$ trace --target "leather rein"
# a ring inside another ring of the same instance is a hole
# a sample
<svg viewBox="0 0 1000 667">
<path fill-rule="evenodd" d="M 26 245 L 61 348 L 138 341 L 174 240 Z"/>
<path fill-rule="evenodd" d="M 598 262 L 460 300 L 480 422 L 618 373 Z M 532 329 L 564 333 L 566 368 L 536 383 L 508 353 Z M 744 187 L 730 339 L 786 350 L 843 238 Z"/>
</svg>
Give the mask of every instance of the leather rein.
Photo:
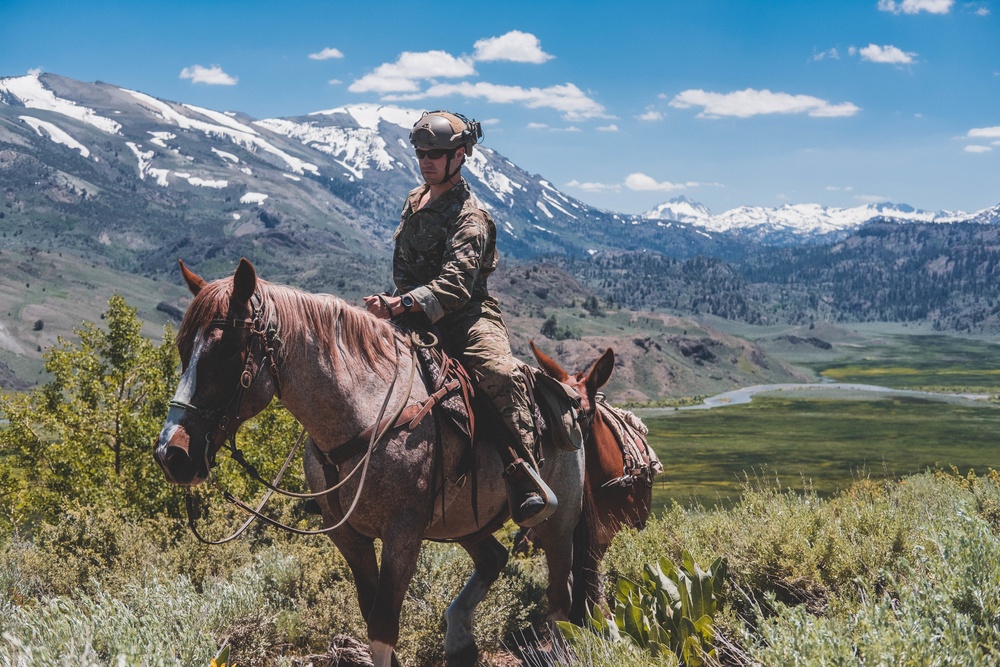
<svg viewBox="0 0 1000 667">
<path fill-rule="evenodd" d="M 312 493 L 296 493 L 277 487 L 307 434 L 303 429 L 274 479 L 269 482 L 261 476 L 255 466 L 248 462 L 236 443 L 236 435 L 240 425 L 239 414 L 246 394 L 265 366 L 264 361 L 272 376 L 277 397 L 281 398 L 279 379 L 280 358 L 278 353 L 281 343 L 276 325 L 266 323 L 262 299 L 256 292 L 251 300 L 251 317 L 243 319 L 215 319 L 208 324 L 231 329 L 245 329 L 249 331 L 245 363 L 238 387 L 228 405 L 220 409 L 206 409 L 174 399 L 168 404 L 210 421 L 221 415 L 216 430 L 206 433 L 205 463 L 212 484 L 222 492 L 226 500 L 250 515 L 244 523 L 229 536 L 218 540 L 207 539 L 198 532 L 196 522 L 198 512 L 192 490 L 188 489 L 186 500 L 189 527 L 200 542 L 214 545 L 223 544 L 238 538 L 257 518 L 275 527 L 300 535 L 317 535 L 329 533 L 344 525 L 356 508 L 364 486 L 371 455 L 389 432 L 402 423 L 413 427 L 440 399 L 440 392 L 431 395 L 423 403 L 408 406 L 418 362 L 416 347 L 433 347 L 438 343 L 433 336 L 425 343 L 416 332 L 410 335 L 412 361 L 405 396 L 390 418 L 384 417 L 399 376 L 400 351 L 397 339 L 394 343 L 396 358 L 394 375 L 381 406 L 374 425 L 343 445 L 336 447 L 330 452 L 324 452 L 314 445 L 315 453 L 338 470 L 341 463 L 364 451 L 364 457 L 338 483 L 321 491 Z M 360 468 L 361 477 L 351 505 L 335 525 L 316 530 L 305 530 L 290 526 L 265 515 L 262 510 L 273 493 L 300 499 L 312 499 L 330 494 L 344 486 Z M 233 458 L 251 478 L 265 486 L 268 490 L 256 507 L 252 507 L 220 486 L 213 473 L 214 455 L 208 453 L 220 430 Z M 260 358 L 259 365 L 255 360 L 255 349 Z M 356 446 L 367 439 L 365 448 Z M 341 449 L 349 450 L 338 455 Z"/>
</svg>

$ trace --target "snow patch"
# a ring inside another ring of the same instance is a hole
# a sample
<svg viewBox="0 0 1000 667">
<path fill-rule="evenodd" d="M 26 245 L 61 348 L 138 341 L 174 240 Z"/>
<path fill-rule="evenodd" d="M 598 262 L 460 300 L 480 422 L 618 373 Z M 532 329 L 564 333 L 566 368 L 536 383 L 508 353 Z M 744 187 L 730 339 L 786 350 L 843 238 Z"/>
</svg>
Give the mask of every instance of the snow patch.
<svg viewBox="0 0 1000 667">
<path fill-rule="evenodd" d="M 380 122 L 385 121 L 408 130 L 412 128 L 421 115 L 422 111 L 391 106 L 386 106 L 371 104 L 362 104 L 358 105 L 351 105 L 323 111 L 313 112 L 308 115 L 328 115 L 345 114 L 349 116 L 362 128 L 370 130 L 377 130 Z"/>
<path fill-rule="evenodd" d="M 218 112 L 189 104 L 183 104 L 184 107 L 202 115 L 214 121 L 220 125 L 230 128 L 237 131 L 255 135 L 259 134 L 253 128 L 237 121 L 228 114 Z"/>
<path fill-rule="evenodd" d="M 78 105 L 75 102 L 57 97 L 54 92 L 44 87 L 37 74 L 19 77 L 0 79 L 0 91 L 4 91 L 17 98 L 25 107 L 49 111 L 63 115 L 81 121 L 109 134 L 118 134 L 121 128 L 120 124 L 110 119 L 100 116 L 92 109 Z"/>
<path fill-rule="evenodd" d="M 187 180 L 192 186 L 205 187 L 217 189 L 221 189 L 228 186 L 228 180 L 208 180 L 197 177 L 188 177 Z"/>
<path fill-rule="evenodd" d="M 64 145 L 79 152 L 85 158 L 90 156 L 90 151 L 82 144 L 60 128 L 48 122 L 29 116 L 19 116 L 20 119 L 33 128 L 38 135 L 43 137 L 47 134 L 49 139 L 58 144 Z"/>
<path fill-rule="evenodd" d="M 258 205 L 264 202 L 268 198 L 267 194 L 249 192 L 240 197 L 240 202 L 244 204 L 253 204 Z"/>
<path fill-rule="evenodd" d="M 158 185 L 162 187 L 168 187 L 169 185 L 168 176 L 170 172 L 170 169 L 150 168 L 148 170 L 149 175 L 153 177 Z"/>
<path fill-rule="evenodd" d="M 133 142 L 126 142 L 126 144 L 132 151 L 137 158 L 140 179 L 144 180 L 147 174 L 152 159 L 155 154 L 153 150 L 147 151 L 142 151 L 140 147 Z"/>
<path fill-rule="evenodd" d="M 536 202 L 536 206 L 549 218 L 553 220 L 554 216 L 548 209 L 543 201 L 539 200 Z M 549 231 L 539 227 L 539 229 L 543 229 L 543 231 Z"/>
<path fill-rule="evenodd" d="M 260 149 L 275 156 L 284 161 L 293 172 L 301 174 L 307 171 L 317 175 L 319 171 L 317 166 L 288 154 L 274 146 L 258 135 L 255 130 L 224 115 L 209 111 L 216 120 L 224 120 L 226 124 L 210 123 L 189 117 L 179 112 L 169 104 L 141 92 L 121 89 L 146 105 L 163 120 L 184 129 L 203 132 L 206 136 L 226 139 L 248 150 L 254 151 Z M 198 114 L 208 110 L 193 108 Z"/>
<path fill-rule="evenodd" d="M 231 153 L 217 149 L 212 146 L 211 150 L 220 157 L 226 160 L 233 162 L 234 164 L 238 164 L 240 160 L 237 156 Z"/>
<path fill-rule="evenodd" d="M 305 145 L 337 158 L 337 162 L 357 178 L 363 178 L 363 171 L 372 168 L 383 172 L 392 170 L 395 160 L 388 154 L 386 141 L 375 130 L 367 128 L 348 128 L 332 126 L 322 126 L 312 122 L 300 123 L 283 119 L 267 119 L 255 122 L 256 125 L 296 140 Z"/>
<path fill-rule="evenodd" d="M 164 131 L 150 131 L 147 133 L 153 137 L 149 142 L 162 148 L 168 148 L 167 143 L 166 142 L 176 138 L 176 135 L 172 133 Z"/>
</svg>

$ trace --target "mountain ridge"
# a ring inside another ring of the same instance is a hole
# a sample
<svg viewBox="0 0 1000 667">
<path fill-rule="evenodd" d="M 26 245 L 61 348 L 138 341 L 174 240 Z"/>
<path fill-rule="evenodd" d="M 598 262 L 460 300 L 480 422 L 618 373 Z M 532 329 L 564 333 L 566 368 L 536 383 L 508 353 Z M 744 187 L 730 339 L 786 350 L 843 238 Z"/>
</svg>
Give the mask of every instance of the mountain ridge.
<svg viewBox="0 0 1000 667">
<path fill-rule="evenodd" d="M 742 206 L 730 209 L 720 214 L 714 214 L 704 205 L 682 196 L 666 201 L 641 215 L 648 220 L 677 220 L 717 233 L 734 232 L 768 245 L 794 245 L 796 241 L 803 243 L 840 240 L 866 223 L 876 219 L 892 219 L 905 222 L 932 223 L 977 222 L 981 224 L 1000 224 L 1000 205 L 972 213 L 961 211 L 924 211 L 905 204 L 886 202 L 871 203 L 849 208 L 830 207 L 817 204 L 786 204 L 778 207 Z"/>
</svg>

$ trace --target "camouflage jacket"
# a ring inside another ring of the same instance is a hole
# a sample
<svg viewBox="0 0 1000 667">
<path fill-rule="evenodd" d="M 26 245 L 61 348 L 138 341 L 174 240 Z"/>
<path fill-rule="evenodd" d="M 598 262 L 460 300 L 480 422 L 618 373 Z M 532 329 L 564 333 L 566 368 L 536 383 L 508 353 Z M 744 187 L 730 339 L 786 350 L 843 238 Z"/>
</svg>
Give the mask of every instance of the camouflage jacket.
<svg viewBox="0 0 1000 667">
<path fill-rule="evenodd" d="M 441 320 L 442 325 L 470 316 L 500 316 L 498 305 L 487 289 L 487 277 L 497 268 L 496 231 L 494 222 L 465 182 L 461 181 L 449 191 L 422 209 L 415 210 L 427 188 L 425 184 L 410 192 L 404 205 L 399 226 L 394 235 L 393 279 L 399 293 L 410 292 L 433 324 Z"/>
</svg>

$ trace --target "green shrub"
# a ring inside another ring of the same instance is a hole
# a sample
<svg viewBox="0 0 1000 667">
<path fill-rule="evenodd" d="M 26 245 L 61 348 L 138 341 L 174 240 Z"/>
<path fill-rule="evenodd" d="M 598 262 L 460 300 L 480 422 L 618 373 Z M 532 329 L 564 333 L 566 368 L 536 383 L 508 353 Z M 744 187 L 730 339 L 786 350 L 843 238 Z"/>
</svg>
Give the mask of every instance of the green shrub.
<svg viewBox="0 0 1000 667">
<path fill-rule="evenodd" d="M 700 666 L 716 660 L 713 625 L 726 572 L 726 564 L 723 558 L 716 559 L 707 571 L 701 570 L 688 552 L 684 552 L 682 566 L 677 568 L 666 558 L 645 566 L 641 582 L 619 577 L 612 619 L 607 619 L 596 603 L 587 620 L 585 629 L 611 643 L 629 641 L 656 656 L 673 653 L 688 667 Z M 576 645 L 587 632 L 570 623 L 559 622 L 558 627 L 571 645 Z"/>
</svg>

